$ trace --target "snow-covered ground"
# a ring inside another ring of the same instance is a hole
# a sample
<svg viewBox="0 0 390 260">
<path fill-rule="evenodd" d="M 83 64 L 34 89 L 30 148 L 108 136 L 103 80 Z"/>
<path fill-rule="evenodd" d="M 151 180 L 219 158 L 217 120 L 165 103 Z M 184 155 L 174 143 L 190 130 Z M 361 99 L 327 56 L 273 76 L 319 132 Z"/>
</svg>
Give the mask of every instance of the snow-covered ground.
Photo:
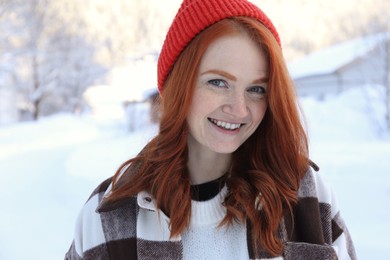
<svg viewBox="0 0 390 260">
<path fill-rule="evenodd" d="M 96 185 L 113 174 L 121 162 L 137 153 L 156 131 L 156 125 L 145 126 L 132 134 L 126 131 L 126 122 L 121 119 L 104 119 L 88 116 L 59 115 L 43 119 L 36 123 L 21 123 L 0 128 L 0 169 L 2 186 L 0 190 L 1 205 L 0 222 L 0 259 L 8 260 L 31 259 L 62 259 L 72 240 L 75 218 L 82 205 Z M 354 240 L 359 259 L 390 259 L 390 241 L 388 237 L 390 230 L 390 138 L 380 132 L 382 120 L 378 115 L 383 113 L 382 103 L 369 101 L 375 93 L 368 95 L 367 89 L 362 88 L 320 101 L 309 98 L 302 99 L 302 106 L 306 114 L 308 127 L 311 138 L 311 157 L 321 168 L 322 173 L 335 189 L 342 212 Z"/>
</svg>

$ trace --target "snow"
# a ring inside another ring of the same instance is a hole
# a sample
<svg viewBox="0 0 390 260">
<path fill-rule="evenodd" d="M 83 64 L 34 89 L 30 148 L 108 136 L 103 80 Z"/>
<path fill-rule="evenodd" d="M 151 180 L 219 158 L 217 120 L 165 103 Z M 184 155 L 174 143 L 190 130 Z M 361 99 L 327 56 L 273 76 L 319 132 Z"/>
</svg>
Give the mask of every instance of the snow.
<svg viewBox="0 0 390 260">
<path fill-rule="evenodd" d="M 89 115 L 77 116 L 64 114 L 42 119 L 36 123 L 32 122 L 10 125 L 0 128 L 0 170 L 2 177 L 0 227 L 0 259 L 10 260 L 25 259 L 62 259 L 72 240 L 75 220 L 79 210 L 94 188 L 102 181 L 111 176 L 122 162 L 135 155 L 156 132 L 157 126 L 148 124 L 137 127 L 135 132 L 128 132 L 125 118 L 94 117 Z M 341 212 L 350 230 L 360 259 L 386 259 L 390 254 L 390 243 L 388 237 L 390 233 L 390 202 L 390 138 L 378 130 L 380 125 L 376 113 L 383 111 L 381 102 L 368 102 L 367 86 L 350 90 L 337 96 L 330 96 L 321 101 L 310 98 L 301 99 L 301 103 L 306 115 L 308 128 L 310 135 L 311 158 L 320 166 L 322 175 L 332 186 L 336 192 Z"/>
<path fill-rule="evenodd" d="M 116 89 L 111 90 L 117 92 L 117 94 L 122 95 L 122 98 L 127 101 L 141 101 L 145 99 L 145 92 L 150 92 L 151 89 L 157 89 L 157 62 L 158 54 L 154 53 L 146 53 L 146 54 L 138 56 L 133 57 L 126 66 L 116 68 L 112 70 L 111 75 L 110 85 Z"/>
</svg>

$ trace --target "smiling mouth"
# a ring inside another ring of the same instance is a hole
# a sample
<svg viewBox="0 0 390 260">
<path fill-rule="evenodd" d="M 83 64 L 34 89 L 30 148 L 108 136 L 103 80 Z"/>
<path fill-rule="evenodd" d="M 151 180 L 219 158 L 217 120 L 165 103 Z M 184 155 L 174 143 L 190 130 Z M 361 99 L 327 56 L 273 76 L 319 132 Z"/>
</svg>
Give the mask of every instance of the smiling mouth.
<svg viewBox="0 0 390 260">
<path fill-rule="evenodd" d="M 223 129 L 232 131 L 240 128 L 240 127 L 245 124 L 233 123 L 231 123 L 218 120 L 210 118 L 208 118 L 209 121 L 215 125 Z"/>
</svg>

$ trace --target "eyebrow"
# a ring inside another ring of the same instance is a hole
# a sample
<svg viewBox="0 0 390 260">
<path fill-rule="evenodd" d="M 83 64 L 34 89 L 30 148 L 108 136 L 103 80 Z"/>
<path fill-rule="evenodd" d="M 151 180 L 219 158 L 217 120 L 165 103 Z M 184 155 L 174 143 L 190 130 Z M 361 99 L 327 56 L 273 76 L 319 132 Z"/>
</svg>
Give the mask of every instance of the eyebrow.
<svg viewBox="0 0 390 260">
<path fill-rule="evenodd" d="M 231 74 L 227 72 L 221 70 L 211 69 L 212 70 L 208 70 L 202 73 L 201 74 L 201 75 L 208 74 L 217 74 L 222 76 L 228 79 L 233 81 L 237 81 L 237 78 Z M 265 83 L 269 81 L 269 79 L 266 75 L 265 77 L 262 77 L 253 81 L 252 84 L 256 84 Z"/>
</svg>

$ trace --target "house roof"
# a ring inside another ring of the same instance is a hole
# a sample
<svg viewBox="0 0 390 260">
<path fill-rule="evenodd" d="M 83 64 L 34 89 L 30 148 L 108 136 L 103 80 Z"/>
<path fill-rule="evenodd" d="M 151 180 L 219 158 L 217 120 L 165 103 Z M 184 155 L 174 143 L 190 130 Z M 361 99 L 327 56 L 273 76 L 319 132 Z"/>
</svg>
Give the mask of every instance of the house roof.
<svg viewBox="0 0 390 260">
<path fill-rule="evenodd" d="M 390 40 L 390 33 L 381 33 L 344 42 L 334 45 L 320 51 L 315 52 L 295 61 L 289 63 L 288 66 L 290 73 L 293 79 L 297 79 L 314 75 L 321 75 L 334 73 L 336 71 L 340 68 L 348 64 L 354 60 L 364 55 L 375 48 L 381 42 L 385 39 Z"/>
</svg>

